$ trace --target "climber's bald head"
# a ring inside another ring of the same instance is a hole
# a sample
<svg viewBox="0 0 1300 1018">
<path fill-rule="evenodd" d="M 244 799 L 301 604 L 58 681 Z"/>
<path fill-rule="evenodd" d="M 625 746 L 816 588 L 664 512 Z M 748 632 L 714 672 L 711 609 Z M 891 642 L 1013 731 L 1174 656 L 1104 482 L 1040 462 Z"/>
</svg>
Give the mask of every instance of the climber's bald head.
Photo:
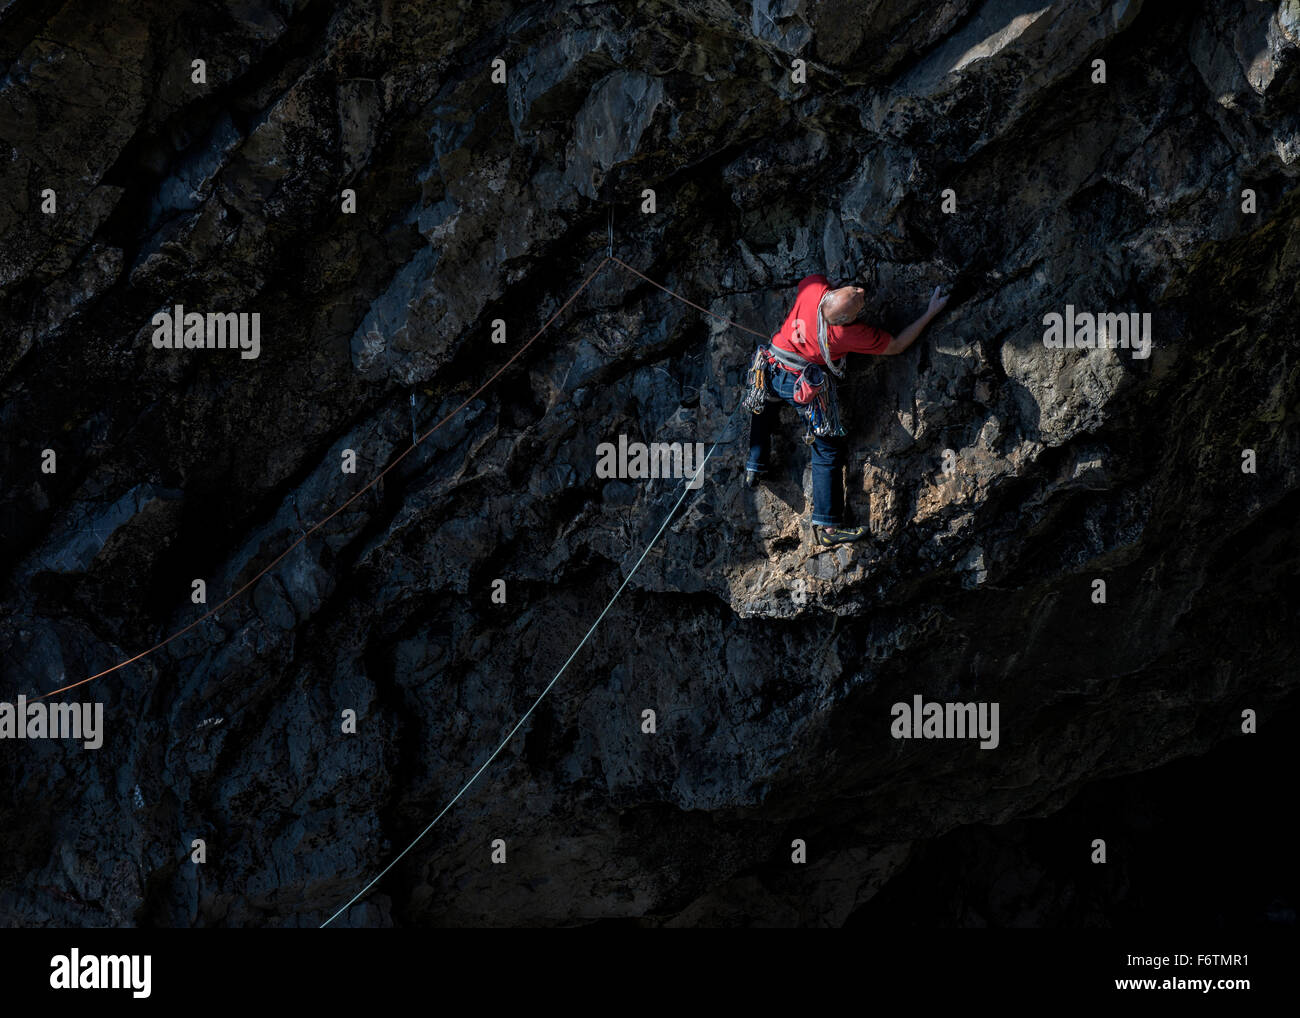
<svg viewBox="0 0 1300 1018">
<path fill-rule="evenodd" d="M 826 294 L 822 308 L 827 323 L 831 325 L 848 325 L 861 313 L 865 304 L 865 292 L 863 288 L 854 286 L 845 286 L 830 291 Z"/>
</svg>

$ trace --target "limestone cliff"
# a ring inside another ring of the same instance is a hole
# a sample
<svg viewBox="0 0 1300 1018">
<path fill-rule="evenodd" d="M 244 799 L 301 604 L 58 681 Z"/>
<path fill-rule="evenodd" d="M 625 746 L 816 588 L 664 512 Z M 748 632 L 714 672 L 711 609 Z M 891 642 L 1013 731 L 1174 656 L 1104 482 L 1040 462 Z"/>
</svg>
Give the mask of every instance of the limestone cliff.
<svg viewBox="0 0 1300 1018">
<path fill-rule="evenodd" d="M 242 595 L 165 647 L 70 694 L 106 704 L 106 744 L 93 752 L 52 740 L 2 744 L 0 920 L 13 925 L 318 925 L 405 847 L 474 772 L 578 645 L 678 499 L 679 482 L 598 478 L 595 449 L 609 440 L 723 443 L 630 586 L 525 728 L 429 836 L 339 922 L 354 925 L 572 924 L 611 918 L 658 924 L 843 924 L 927 846 L 958 828 L 1054 815 L 1090 782 L 1144 772 L 1240 736 L 1244 708 L 1266 725 L 1297 699 L 1297 281 L 1300 277 L 1300 4 L 1069 0 L 736 0 L 567 3 L 232 0 L 210 4 L 9 1 L 0 6 L 0 156 L 0 418 L 0 700 L 57 689 L 140 653 L 204 615 L 190 584 L 204 578 L 210 607 L 243 585 L 455 409 L 596 275 L 511 368 Z M 612 214 L 614 256 L 718 316 L 770 333 L 809 272 L 866 286 L 871 320 L 894 332 L 919 315 L 936 283 L 955 288 L 950 307 L 902 357 L 851 359 L 843 406 L 852 432 L 847 503 L 872 540 L 826 553 L 808 541 L 809 455 L 787 416 L 766 486 L 743 486 L 744 412 L 726 430 L 755 341 L 606 260 Z M 1000 745 L 891 739 L 891 704 L 927 699 L 1000 703 Z M 179 304 L 193 311 L 260 314 L 260 355 L 154 348 L 152 315 Z M 1044 346 L 1044 315 L 1077 312 L 1151 314 L 1151 353 Z M 810 847 L 806 867 L 788 863 L 794 838 Z M 494 838 L 508 842 L 507 867 L 488 860 Z M 206 840 L 208 862 L 189 862 L 192 839 Z"/>
</svg>

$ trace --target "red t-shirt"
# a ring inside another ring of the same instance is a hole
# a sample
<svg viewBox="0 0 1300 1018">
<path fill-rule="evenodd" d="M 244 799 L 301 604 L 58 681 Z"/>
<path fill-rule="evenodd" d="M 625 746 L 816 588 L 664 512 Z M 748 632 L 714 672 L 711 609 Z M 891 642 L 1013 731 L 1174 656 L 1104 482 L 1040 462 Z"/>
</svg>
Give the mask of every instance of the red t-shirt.
<svg viewBox="0 0 1300 1018">
<path fill-rule="evenodd" d="M 815 274 L 806 277 L 800 281 L 795 302 L 781 328 L 773 337 L 774 345 L 794 352 L 813 363 L 824 365 L 817 343 L 817 307 L 824 294 L 831 289 L 826 276 Z M 838 360 L 847 353 L 881 354 L 893 339 L 892 335 L 876 327 L 856 323 L 843 326 L 827 325 L 828 346 L 833 360 Z"/>
</svg>

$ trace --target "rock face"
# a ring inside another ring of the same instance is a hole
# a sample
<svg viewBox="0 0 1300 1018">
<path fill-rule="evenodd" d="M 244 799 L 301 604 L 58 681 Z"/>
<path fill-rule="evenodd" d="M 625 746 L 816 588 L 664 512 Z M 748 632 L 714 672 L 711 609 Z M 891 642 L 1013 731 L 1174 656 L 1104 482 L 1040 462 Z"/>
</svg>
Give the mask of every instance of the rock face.
<svg viewBox="0 0 1300 1018">
<path fill-rule="evenodd" d="M 3 743 L 0 920 L 13 925 L 320 925 L 406 846 L 479 768 L 577 647 L 679 499 L 680 481 L 598 477 L 601 442 L 722 443 L 618 601 L 518 734 L 425 839 L 337 923 L 356 925 L 573 924 L 620 917 L 652 924 L 840 924 L 948 831 L 1055 814 L 1090 781 L 1133 774 L 1241 737 L 1242 710 L 1255 710 L 1261 732 L 1297 698 L 1297 281 L 1300 277 L 1300 8 L 1297 4 L 1072 0 L 514 4 L 226 0 L 212 5 L 8 2 L 0 12 L 0 237 L 3 701 L 56 689 L 183 635 L 60 699 L 104 702 L 107 732 L 98 751 L 54 739 Z M 920 313 L 934 284 L 954 286 L 951 306 L 902 357 L 853 358 L 842 401 L 852 430 L 847 503 L 873 540 L 823 553 L 807 538 L 811 475 L 792 415 L 779 432 L 771 482 L 754 492 L 741 483 L 747 421 L 734 410 L 755 340 L 606 260 L 611 213 L 614 256 L 715 315 L 770 334 L 809 272 L 866 286 L 871 320 L 896 332 Z M 1000 744 L 891 739 L 891 705 L 914 698 L 1000 704 Z M 261 314 L 261 353 L 154 349 L 152 315 L 180 304 L 194 312 Z M 1045 347 L 1045 314 L 1150 314 L 1151 352 Z M 483 392 L 477 391 L 558 312 L 554 322 Z"/>
</svg>

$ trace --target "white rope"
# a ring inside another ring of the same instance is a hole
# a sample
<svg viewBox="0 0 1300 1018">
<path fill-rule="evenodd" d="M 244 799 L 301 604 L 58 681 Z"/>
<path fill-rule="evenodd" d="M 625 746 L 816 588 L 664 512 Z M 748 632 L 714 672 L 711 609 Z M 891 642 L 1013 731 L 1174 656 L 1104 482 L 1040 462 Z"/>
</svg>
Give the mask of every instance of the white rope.
<svg viewBox="0 0 1300 1018">
<path fill-rule="evenodd" d="M 385 868 L 321 925 L 322 929 L 347 910 L 381 880 L 439 821 L 492 762 L 547 695 L 583 647 L 622 593 L 664 531 L 692 488 L 688 483 L 674 506 L 627 576 L 571 654 L 540 694 L 493 752 L 438 814 Z M 702 476 L 703 469 L 726 434 L 743 402 L 732 411 L 719 437 L 714 443 L 690 479 L 691 484 Z"/>
</svg>

